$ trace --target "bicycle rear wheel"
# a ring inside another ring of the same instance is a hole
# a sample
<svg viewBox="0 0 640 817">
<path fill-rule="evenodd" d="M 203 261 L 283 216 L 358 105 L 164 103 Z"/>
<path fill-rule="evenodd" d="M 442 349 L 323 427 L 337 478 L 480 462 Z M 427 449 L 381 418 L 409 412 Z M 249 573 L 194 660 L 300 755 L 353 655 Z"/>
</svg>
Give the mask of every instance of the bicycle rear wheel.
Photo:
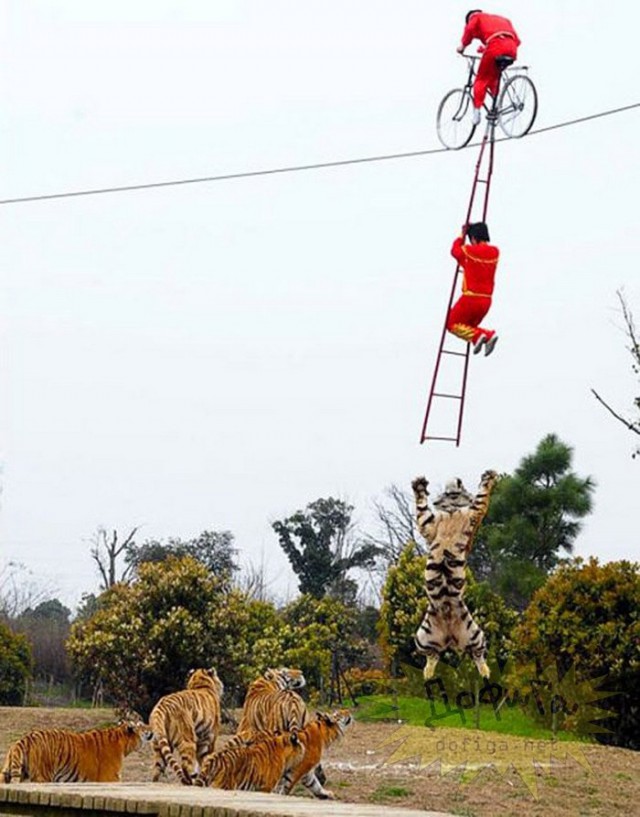
<svg viewBox="0 0 640 817">
<path fill-rule="evenodd" d="M 526 75 L 519 74 L 510 78 L 505 84 L 500 95 L 498 105 L 498 122 L 505 135 L 510 138 L 520 138 L 529 132 L 536 118 L 538 105 L 537 92 L 532 80 Z"/>
<path fill-rule="evenodd" d="M 454 89 L 447 93 L 440 103 L 437 114 L 437 130 L 438 138 L 445 147 L 451 149 L 459 149 L 465 146 L 470 142 L 476 127 L 472 120 L 472 107 L 470 95 L 463 89 Z"/>
</svg>

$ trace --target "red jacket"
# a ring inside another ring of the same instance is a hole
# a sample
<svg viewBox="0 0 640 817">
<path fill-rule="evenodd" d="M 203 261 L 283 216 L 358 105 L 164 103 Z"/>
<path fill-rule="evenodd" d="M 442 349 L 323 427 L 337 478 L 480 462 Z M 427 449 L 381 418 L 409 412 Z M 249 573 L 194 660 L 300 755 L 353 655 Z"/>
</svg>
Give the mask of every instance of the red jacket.
<svg viewBox="0 0 640 817">
<path fill-rule="evenodd" d="M 495 274 L 500 252 L 497 247 L 485 242 L 474 244 L 465 245 L 463 237 L 457 237 L 453 243 L 451 253 L 463 270 L 462 295 L 480 295 L 491 296 L 493 292 Z"/>
<path fill-rule="evenodd" d="M 511 22 L 506 18 L 500 16 L 481 13 L 476 13 L 470 19 L 464 30 L 461 42 L 461 46 L 464 48 L 470 44 L 474 39 L 479 39 L 485 46 L 491 36 L 501 33 L 507 33 L 512 35 L 516 42 L 516 46 L 520 45 L 520 41 Z"/>
</svg>

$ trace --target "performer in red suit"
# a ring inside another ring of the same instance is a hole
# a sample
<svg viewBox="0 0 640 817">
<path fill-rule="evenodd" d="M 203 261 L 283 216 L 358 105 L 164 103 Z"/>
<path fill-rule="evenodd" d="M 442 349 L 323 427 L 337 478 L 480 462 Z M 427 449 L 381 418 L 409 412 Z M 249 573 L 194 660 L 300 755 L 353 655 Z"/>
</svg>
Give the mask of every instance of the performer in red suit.
<svg viewBox="0 0 640 817">
<path fill-rule="evenodd" d="M 479 64 L 473 88 L 473 99 L 474 105 L 473 120 L 476 125 L 480 120 L 480 112 L 488 89 L 494 97 L 498 94 L 499 81 L 501 72 L 496 63 L 496 58 L 502 55 L 517 59 L 517 49 L 521 42 L 510 20 L 502 16 L 486 14 L 480 10 L 472 10 L 466 14 L 466 24 L 462 37 L 461 44 L 457 49 L 460 54 L 476 38 L 483 44 L 479 49 L 483 54 Z"/>
<path fill-rule="evenodd" d="M 495 331 L 481 327 L 480 323 L 487 313 L 491 305 L 495 274 L 499 256 L 499 249 L 489 243 L 490 239 L 487 225 L 483 222 L 470 224 L 453 243 L 451 253 L 463 270 L 462 295 L 452 307 L 449 313 L 446 326 L 449 331 L 462 339 L 472 343 L 476 355 L 484 346 L 485 356 L 491 354 L 499 338 Z M 469 238 L 469 244 L 465 245 L 465 237 Z"/>
</svg>

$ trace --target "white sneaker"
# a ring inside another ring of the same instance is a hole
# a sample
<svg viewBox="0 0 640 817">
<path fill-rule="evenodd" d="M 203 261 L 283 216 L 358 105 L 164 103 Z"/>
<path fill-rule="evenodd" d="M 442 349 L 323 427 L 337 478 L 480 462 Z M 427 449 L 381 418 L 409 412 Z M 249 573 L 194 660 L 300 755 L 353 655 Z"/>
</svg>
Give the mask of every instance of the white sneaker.
<svg viewBox="0 0 640 817">
<path fill-rule="evenodd" d="M 472 122 L 475 127 L 479 124 L 480 124 L 481 118 L 481 109 L 479 108 L 475 108 L 474 106 L 472 113 Z"/>
</svg>

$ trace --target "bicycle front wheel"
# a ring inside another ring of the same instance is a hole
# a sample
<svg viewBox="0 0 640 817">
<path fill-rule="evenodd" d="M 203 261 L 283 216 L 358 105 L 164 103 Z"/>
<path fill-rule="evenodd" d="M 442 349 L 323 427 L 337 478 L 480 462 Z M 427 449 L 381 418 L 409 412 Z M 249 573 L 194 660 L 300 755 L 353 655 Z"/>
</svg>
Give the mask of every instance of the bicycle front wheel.
<svg viewBox="0 0 640 817">
<path fill-rule="evenodd" d="M 536 118 L 538 105 L 537 92 L 533 82 L 525 75 L 515 75 L 506 82 L 499 97 L 498 108 L 498 122 L 505 135 L 510 138 L 520 138 L 529 132 Z"/>
<path fill-rule="evenodd" d="M 442 100 L 439 106 L 437 114 L 437 130 L 438 138 L 445 147 L 451 149 L 459 149 L 464 147 L 470 142 L 476 127 L 472 120 L 472 106 L 470 97 L 465 89 L 453 89 Z"/>
</svg>

